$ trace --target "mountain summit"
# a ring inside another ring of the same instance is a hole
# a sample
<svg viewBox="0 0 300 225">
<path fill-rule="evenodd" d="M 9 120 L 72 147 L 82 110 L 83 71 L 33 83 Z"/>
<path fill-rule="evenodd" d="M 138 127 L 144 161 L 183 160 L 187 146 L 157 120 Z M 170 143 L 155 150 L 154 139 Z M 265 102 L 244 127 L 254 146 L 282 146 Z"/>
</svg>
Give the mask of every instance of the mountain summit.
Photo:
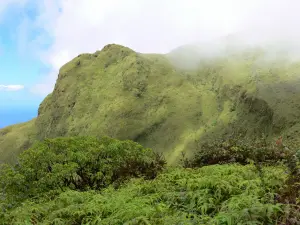
<svg viewBox="0 0 300 225">
<path fill-rule="evenodd" d="M 200 145 L 202 141 L 238 133 L 248 137 L 257 137 L 264 134 L 271 138 L 282 134 L 287 140 L 298 141 L 295 134 L 299 131 L 300 99 L 300 63 L 278 58 L 270 60 L 265 60 L 265 54 L 257 49 L 248 49 L 238 52 L 206 58 L 202 56 L 197 61 L 195 52 L 201 52 L 201 47 L 196 51 L 190 46 L 186 48 L 182 47 L 166 55 L 138 53 L 126 47 L 114 44 L 109 44 L 100 51 L 90 54 L 81 54 L 63 66 L 60 70 L 53 93 L 49 94 L 40 105 L 37 118 L 29 122 L 7 127 L 0 130 L 0 160 L 8 162 L 14 161 L 16 155 L 33 144 L 35 140 L 39 140 L 61 136 L 100 136 L 104 135 L 123 140 L 130 139 L 138 142 L 145 146 L 164 153 L 170 163 L 174 163 L 180 158 L 181 152 L 185 152 L 189 155 Z M 195 59 L 191 64 L 185 64 L 188 55 Z"/>
</svg>

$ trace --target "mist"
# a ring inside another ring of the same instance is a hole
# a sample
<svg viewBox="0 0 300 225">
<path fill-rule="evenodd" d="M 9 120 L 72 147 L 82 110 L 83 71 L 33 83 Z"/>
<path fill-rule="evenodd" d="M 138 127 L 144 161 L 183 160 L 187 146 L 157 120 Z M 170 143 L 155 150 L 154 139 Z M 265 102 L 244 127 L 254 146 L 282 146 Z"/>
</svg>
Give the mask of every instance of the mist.
<svg viewBox="0 0 300 225">
<path fill-rule="evenodd" d="M 193 60 L 192 57 L 208 58 L 219 57 L 225 57 L 231 53 L 247 51 L 259 51 L 263 52 L 261 63 L 282 59 L 286 59 L 292 62 L 300 60 L 300 32 L 297 27 L 300 25 L 300 15 L 296 12 L 300 7 L 300 2 L 291 0 L 286 1 L 280 0 L 271 1 L 267 0 L 263 1 L 250 1 L 244 0 L 242 1 L 226 1 L 226 6 L 222 4 L 220 9 L 216 11 L 206 18 L 202 18 L 199 14 L 199 20 L 204 19 L 208 25 L 212 26 L 211 32 L 201 29 L 200 24 L 192 29 L 197 31 L 193 41 L 182 43 L 187 45 L 177 48 L 170 52 L 178 51 L 182 48 L 190 49 L 192 55 L 189 60 Z M 203 12 L 205 9 L 205 2 L 202 0 Z M 215 6 L 217 9 L 219 1 L 215 1 Z M 216 15 L 216 20 L 213 19 Z"/>
<path fill-rule="evenodd" d="M 27 47 L 23 42 L 22 46 L 26 54 L 35 54 L 51 71 L 43 76 L 31 90 L 35 93 L 41 93 L 45 95 L 52 91 L 60 67 L 73 58 L 82 53 L 91 53 L 101 49 L 108 44 L 114 43 L 123 45 L 142 53 L 161 53 L 166 54 L 183 45 L 200 46 L 194 52 L 198 49 L 202 55 L 209 57 L 220 54 L 229 48 L 237 50 L 242 50 L 253 46 L 265 49 L 269 52 L 269 57 L 285 51 L 287 56 L 294 60 L 300 58 L 300 32 L 298 28 L 300 19 L 300 2 L 296 0 L 193 0 L 186 1 L 182 0 L 130 0 L 126 1 L 120 0 L 103 1 L 97 0 L 88 0 L 84 1 L 78 0 L 71 1 L 59 0 L 54 1 L 44 0 L 37 3 L 37 16 L 33 19 L 28 17 L 26 23 L 20 25 L 19 34 L 24 40 L 28 40 Z M 31 30 L 38 30 L 40 35 L 31 41 L 29 37 Z M 51 44 L 45 49 L 45 43 L 51 39 Z"/>
</svg>

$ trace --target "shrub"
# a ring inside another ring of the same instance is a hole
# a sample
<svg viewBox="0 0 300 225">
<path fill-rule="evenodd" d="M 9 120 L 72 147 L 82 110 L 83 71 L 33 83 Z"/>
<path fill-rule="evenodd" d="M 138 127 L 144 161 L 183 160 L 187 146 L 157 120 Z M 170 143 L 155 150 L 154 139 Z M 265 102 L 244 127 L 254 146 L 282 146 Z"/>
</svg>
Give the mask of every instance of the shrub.
<svg viewBox="0 0 300 225">
<path fill-rule="evenodd" d="M 243 166 L 235 164 L 229 165 L 216 165 L 193 169 L 171 168 L 158 175 L 154 180 L 132 179 L 117 190 L 111 187 L 106 188 L 100 192 L 92 191 L 81 192 L 75 191 L 66 191 L 51 200 L 45 198 L 39 202 L 28 201 L 5 214 L 0 222 L 4 224 L 27 224 L 46 224 L 90 224 L 117 225 L 121 224 L 140 225 L 144 224 L 161 225 L 185 224 L 189 225 L 204 224 L 214 225 L 223 224 L 276 224 L 276 220 L 283 214 L 281 204 L 273 204 L 272 199 L 274 193 L 284 182 L 287 176 L 281 166 L 263 168 L 266 178 L 266 185 L 271 192 L 267 193 L 262 187 L 254 166 L 250 165 Z"/>
<path fill-rule="evenodd" d="M 186 159 L 184 160 L 186 167 L 199 167 L 207 165 L 220 164 L 230 163 L 235 162 L 242 164 L 247 164 L 249 160 L 253 161 L 257 163 L 274 163 L 291 158 L 295 153 L 295 151 L 291 150 L 286 147 L 282 146 L 278 146 L 269 144 L 264 138 L 251 141 L 237 137 L 232 137 L 226 140 L 220 139 L 211 142 L 207 142 L 201 143 L 196 151 L 193 159 L 189 160 Z"/>
<path fill-rule="evenodd" d="M 35 196 L 39 194 L 58 189 L 63 190 L 70 189 L 79 191 L 104 188 L 111 184 L 118 184 L 131 177 L 143 177 L 146 179 L 151 179 L 155 178 L 158 172 L 162 170 L 166 162 L 159 154 L 155 153 L 150 148 L 144 148 L 140 145 L 132 141 L 121 141 L 105 137 L 100 139 L 89 137 L 63 137 L 65 138 L 48 139 L 35 145 L 21 154 L 17 164 L 13 166 L 3 165 L 0 174 L 0 183 L 1 193 L 5 193 L 6 199 L 14 195 L 16 200 L 20 200 Z"/>
<path fill-rule="evenodd" d="M 254 162 L 262 184 L 262 185 L 267 193 L 266 181 L 268 182 L 262 169 L 263 164 L 275 165 L 280 163 L 284 163 L 288 177 L 281 189 L 276 195 L 276 202 L 284 205 L 285 212 L 281 218 L 279 224 L 300 224 L 300 150 L 296 151 L 296 146 L 289 148 L 280 143 L 280 145 L 273 145 L 267 142 L 264 138 L 251 141 L 243 139 L 239 137 L 232 137 L 227 140 L 220 139 L 213 142 L 206 142 L 201 144 L 197 150 L 193 159 L 187 159 L 183 157 L 182 161 L 185 167 L 201 167 L 206 165 L 221 164 L 236 162 L 244 165 L 250 162 Z"/>
</svg>

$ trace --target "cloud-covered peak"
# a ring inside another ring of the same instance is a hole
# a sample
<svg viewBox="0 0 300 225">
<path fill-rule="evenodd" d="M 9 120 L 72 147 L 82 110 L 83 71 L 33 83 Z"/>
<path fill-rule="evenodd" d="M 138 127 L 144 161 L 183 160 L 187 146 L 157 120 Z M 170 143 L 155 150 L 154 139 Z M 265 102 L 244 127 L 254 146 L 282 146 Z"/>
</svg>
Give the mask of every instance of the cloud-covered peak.
<svg viewBox="0 0 300 225">
<path fill-rule="evenodd" d="M 269 48 L 270 43 L 297 53 L 299 59 L 300 53 L 300 33 L 297 29 L 300 16 L 298 12 L 300 2 L 293 0 L 201 0 L 192 0 L 188 1 L 178 0 L 146 0 L 142 1 L 138 0 L 113 0 L 109 1 L 89 0 L 84 1 L 78 0 L 67 1 L 63 0 L 43 0 L 39 1 L 27 0 L 6 0 L 2 2 L 18 3 L 24 7 L 24 17 L 16 32 L 16 38 L 21 40 L 19 44 L 27 54 L 34 52 L 40 62 L 50 70 L 35 81 L 28 90 L 45 95 L 52 91 L 58 74 L 59 68 L 73 58 L 82 53 L 92 53 L 110 43 L 117 43 L 130 48 L 137 52 L 148 53 L 167 53 L 179 46 L 190 43 L 209 42 L 225 37 L 231 34 L 237 34 L 237 41 L 242 40 L 243 45 L 265 45 Z M 208 53 L 215 51 L 224 46 L 223 42 L 218 44 L 214 42 L 210 46 L 207 45 Z M 236 44 L 231 35 L 230 42 Z M 0 15 L 2 7 L 0 2 Z"/>
</svg>

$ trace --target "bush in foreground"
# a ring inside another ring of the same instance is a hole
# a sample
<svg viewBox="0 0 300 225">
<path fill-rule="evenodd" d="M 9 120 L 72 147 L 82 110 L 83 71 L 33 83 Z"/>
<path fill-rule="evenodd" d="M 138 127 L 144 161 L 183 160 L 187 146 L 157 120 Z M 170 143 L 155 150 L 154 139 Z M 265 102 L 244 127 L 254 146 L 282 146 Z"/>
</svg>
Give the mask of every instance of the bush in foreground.
<svg viewBox="0 0 300 225">
<path fill-rule="evenodd" d="M 73 191 L 66 191 L 53 199 L 41 198 L 38 202 L 30 200 L 10 211 L 3 217 L 3 224 L 57 224 L 62 225 L 69 224 L 78 225 L 83 224 L 98 225 L 174 225 L 199 225 L 204 224 L 215 225 L 252 224 L 275 224 L 284 213 L 282 204 L 276 204 L 274 200 L 275 193 L 283 184 L 287 177 L 284 171 L 285 167 L 264 167 L 263 170 L 265 175 L 267 191 L 262 187 L 260 178 L 254 165 L 241 166 L 236 164 L 230 165 L 216 165 L 204 167 L 197 169 L 185 169 L 181 168 L 171 169 L 160 174 L 153 180 L 133 179 L 116 190 L 111 186 L 100 191 L 87 191 L 83 192 Z"/>
<path fill-rule="evenodd" d="M 233 136 L 226 140 L 221 139 L 210 142 L 201 143 L 198 149 L 196 150 L 194 158 L 190 159 L 186 159 L 183 154 L 182 160 L 184 167 L 195 168 L 210 165 L 219 164 L 238 163 L 244 165 L 251 163 L 249 162 L 253 162 L 262 182 L 262 186 L 267 190 L 265 186 L 266 179 L 262 169 L 264 165 L 270 165 L 274 166 L 279 165 L 285 165 L 286 169 L 285 173 L 289 176 L 276 195 L 276 202 L 284 204 L 286 212 L 281 219 L 285 225 L 292 224 L 300 224 L 300 152 L 297 147 L 293 146 L 289 148 L 283 144 L 281 138 L 274 144 L 267 142 L 265 138 L 257 139 L 253 141 L 246 140 L 237 136 Z"/>
<path fill-rule="evenodd" d="M 229 225 L 238 224 L 266 224 L 291 225 L 300 223 L 298 202 L 299 190 L 297 182 L 299 177 L 299 161 L 296 155 L 276 153 L 275 159 L 269 152 L 264 155 L 260 148 L 253 149 L 258 153 L 253 154 L 247 149 L 236 144 L 234 145 L 244 151 L 235 151 L 240 154 L 231 154 L 232 158 L 239 159 L 226 161 L 223 157 L 214 163 L 227 165 L 210 165 L 199 168 L 171 168 L 163 170 L 165 162 L 162 157 L 151 150 L 131 141 L 120 141 L 108 138 L 99 139 L 87 137 L 78 137 L 74 138 L 61 138 L 46 140 L 36 145 L 22 154 L 17 165 L 13 166 L 5 165 L 1 171 L 0 175 L 1 200 L 0 224 L 26 224 L 30 225 L 41 224 L 71 224 L 132 225 L 153 224 L 157 225 L 172 224 L 180 225 L 187 224 Z M 216 152 L 207 152 L 203 151 L 203 155 L 217 157 Z M 278 155 L 285 161 L 285 165 L 275 160 Z M 244 152 L 249 155 L 239 157 Z M 234 150 L 227 146 L 229 152 Z M 194 160 L 201 159 L 198 155 Z M 219 153 L 221 148 L 215 148 Z M 270 161 L 266 165 L 264 160 Z"/>
<path fill-rule="evenodd" d="M 131 177 L 143 177 L 147 179 L 153 179 L 163 168 L 165 164 L 165 160 L 159 155 L 155 153 L 150 149 L 144 147 L 132 141 L 121 141 L 105 137 L 100 139 L 89 137 L 72 137 L 70 138 L 64 138 L 48 139 L 35 145 L 21 154 L 18 162 L 15 166 L 5 165 L 2 166 L 0 176 L 0 186 L 3 199 L 5 199 L 11 204 L 16 203 L 25 199 L 38 196 L 49 191 L 56 190 L 63 191 L 67 189 L 82 191 L 89 190 L 99 190 L 113 184 L 117 186 L 125 180 Z"/>
</svg>

